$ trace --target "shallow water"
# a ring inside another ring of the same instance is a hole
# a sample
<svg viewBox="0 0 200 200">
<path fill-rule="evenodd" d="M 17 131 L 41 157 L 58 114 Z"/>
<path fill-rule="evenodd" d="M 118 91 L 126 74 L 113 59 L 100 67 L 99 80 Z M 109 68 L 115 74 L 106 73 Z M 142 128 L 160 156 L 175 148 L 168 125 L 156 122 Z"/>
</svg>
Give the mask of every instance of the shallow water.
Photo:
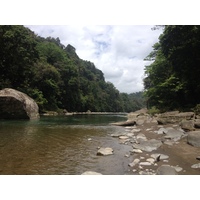
<svg viewBox="0 0 200 200">
<path fill-rule="evenodd" d="M 116 174 L 128 174 L 128 160 L 123 156 L 131 150 L 129 146 L 119 144 L 117 138 L 112 138 L 110 134 L 123 131 L 125 130 L 121 127 L 112 126 L 108 123 L 126 120 L 126 116 L 120 115 L 73 115 L 75 116 L 55 117 L 42 117 L 38 120 L 28 121 L 8 121 L 4 120 L 0 121 L 0 174 L 8 175 L 9 174 L 15 175 L 16 174 L 23 175 L 27 174 L 32 175 L 55 174 L 78 175 L 86 171 L 95 171 L 104 174 Z M 97 156 L 96 154 L 99 147 L 110 147 L 114 149 L 114 155 L 106 156 Z"/>
</svg>

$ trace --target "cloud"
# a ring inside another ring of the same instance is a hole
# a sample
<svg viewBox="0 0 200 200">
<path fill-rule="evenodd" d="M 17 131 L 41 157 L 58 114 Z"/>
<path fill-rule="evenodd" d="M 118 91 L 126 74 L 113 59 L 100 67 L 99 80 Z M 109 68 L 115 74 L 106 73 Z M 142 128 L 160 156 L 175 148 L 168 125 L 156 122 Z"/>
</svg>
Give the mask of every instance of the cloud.
<svg viewBox="0 0 200 200">
<path fill-rule="evenodd" d="M 137 92 L 143 90 L 143 82 L 145 62 L 144 59 L 152 50 L 152 46 L 158 41 L 158 37 L 162 32 L 162 30 L 151 30 L 152 26 L 148 25 L 144 26 L 145 25 L 112 26 L 108 25 L 102 26 L 68 26 L 27 26 L 37 34 L 44 37 L 60 37 L 61 43 L 66 46 L 70 44 L 76 48 L 76 51 L 79 57 L 84 60 L 88 60 L 94 63 L 97 68 L 101 70 L 104 74 L 106 81 L 112 82 L 119 91 L 128 93 Z"/>
</svg>

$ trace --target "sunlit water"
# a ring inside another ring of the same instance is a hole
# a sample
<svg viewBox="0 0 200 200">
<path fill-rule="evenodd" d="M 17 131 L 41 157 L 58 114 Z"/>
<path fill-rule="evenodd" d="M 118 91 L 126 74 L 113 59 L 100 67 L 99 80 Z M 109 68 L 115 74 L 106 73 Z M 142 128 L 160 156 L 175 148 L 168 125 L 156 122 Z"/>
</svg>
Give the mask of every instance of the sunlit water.
<svg viewBox="0 0 200 200">
<path fill-rule="evenodd" d="M 126 120 L 126 117 L 122 115 L 73 115 L 75 116 L 55 117 L 42 117 L 38 120 L 28 121 L 8 121 L 0 120 L 0 174 L 10 175 L 18 174 L 23 175 L 27 174 L 31 175 L 37 174 L 41 175 L 46 174 L 79 175 L 86 171 L 95 171 L 104 174 L 128 174 L 128 160 L 123 156 L 131 150 L 129 146 L 119 144 L 118 140 L 110 136 L 113 133 L 126 131 L 122 127 L 112 126 L 108 123 Z M 96 156 L 98 147 L 111 147 L 114 151 L 114 155 L 104 156 Z"/>
</svg>

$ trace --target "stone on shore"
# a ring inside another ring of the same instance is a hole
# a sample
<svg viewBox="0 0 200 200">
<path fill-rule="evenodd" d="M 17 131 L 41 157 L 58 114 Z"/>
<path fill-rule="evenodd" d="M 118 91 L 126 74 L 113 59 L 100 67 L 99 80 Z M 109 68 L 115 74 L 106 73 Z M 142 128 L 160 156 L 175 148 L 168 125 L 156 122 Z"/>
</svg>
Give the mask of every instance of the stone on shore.
<svg viewBox="0 0 200 200">
<path fill-rule="evenodd" d="M 200 168 L 200 163 L 198 163 L 193 165 L 190 167 L 195 169 Z"/>
<path fill-rule="evenodd" d="M 187 112 L 179 113 L 179 111 L 171 111 L 173 112 L 168 112 L 160 114 L 157 119 L 158 124 L 167 124 L 171 123 L 169 124 L 179 123 L 183 120 L 191 120 L 194 116 L 194 112 Z"/>
<path fill-rule="evenodd" d="M 194 125 L 194 121 L 192 120 L 182 120 L 180 124 L 181 128 L 186 131 L 194 131 L 195 130 Z"/>
<path fill-rule="evenodd" d="M 81 174 L 82 175 L 102 175 L 102 174 L 97 172 L 91 171 L 87 171 Z"/>
<path fill-rule="evenodd" d="M 187 140 L 188 144 L 189 144 L 196 147 L 200 147 L 200 131 L 190 131 L 192 132 L 188 132 Z"/>
<path fill-rule="evenodd" d="M 133 167 L 139 163 L 141 161 L 139 159 L 135 159 L 133 162 L 128 164 L 130 167 Z"/>
<path fill-rule="evenodd" d="M 105 147 L 107 148 L 100 148 L 97 153 L 97 155 L 101 155 L 100 156 L 102 155 L 104 156 L 108 155 L 112 155 L 113 153 L 113 149 L 109 147 Z"/>
<path fill-rule="evenodd" d="M 164 165 L 160 166 L 157 170 L 156 175 L 177 175 L 177 173 L 174 167 L 173 167 L 169 165 Z"/>
<path fill-rule="evenodd" d="M 0 119 L 35 119 L 39 118 L 39 114 L 38 110 L 39 110 L 37 103 L 34 100 L 24 93 L 21 92 L 14 89 L 8 88 L 4 88 L 6 89 L 0 90 Z"/>
<path fill-rule="evenodd" d="M 150 152 L 159 148 L 162 144 L 162 142 L 158 140 L 154 139 L 150 139 L 152 140 L 142 141 L 141 140 L 140 144 L 133 144 L 133 148 L 142 150 L 143 151 Z"/>
<path fill-rule="evenodd" d="M 184 135 L 184 133 L 182 131 L 176 130 L 172 128 L 173 129 L 169 129 L 166 133 L 165 139 L 166 137 L 166 139 L 170 139 L 176 141 L 180 140 Z"/>
</svg>

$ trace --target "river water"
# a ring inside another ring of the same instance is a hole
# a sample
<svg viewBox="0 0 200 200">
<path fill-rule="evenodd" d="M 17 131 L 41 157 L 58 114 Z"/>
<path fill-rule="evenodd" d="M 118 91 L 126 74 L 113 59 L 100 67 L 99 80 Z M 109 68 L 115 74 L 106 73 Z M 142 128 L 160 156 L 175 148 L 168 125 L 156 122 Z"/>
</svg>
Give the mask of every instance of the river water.
<svg viewBox="0 0 200 200">
<path fill-rule="evenodd" d="M 129 174 L 128 164 L 129 160 L 123 156 L 128 153 L 131 148 L 127 145 L 121 145 L 116 138 L 109 136 L 113 133 L 125 131 L 123 127 L 112 126 L 108 123 L 127 120 L 125 115 L 74 115 L 72 116 L 56 116 L 42 117 L 38 120 L 26 121 L 27 120 L 12 121 L 0 120 L 0 174 L 9 175 L 16 175 L 14 174 L 23 175 L 79 175 L 86 171 L 95 171 L 103 174 L 112 175 Z M 114 149 L 114 155 L 104 156 L 96 156 L 98 147 L 110 147 Z"/>
</svg>

